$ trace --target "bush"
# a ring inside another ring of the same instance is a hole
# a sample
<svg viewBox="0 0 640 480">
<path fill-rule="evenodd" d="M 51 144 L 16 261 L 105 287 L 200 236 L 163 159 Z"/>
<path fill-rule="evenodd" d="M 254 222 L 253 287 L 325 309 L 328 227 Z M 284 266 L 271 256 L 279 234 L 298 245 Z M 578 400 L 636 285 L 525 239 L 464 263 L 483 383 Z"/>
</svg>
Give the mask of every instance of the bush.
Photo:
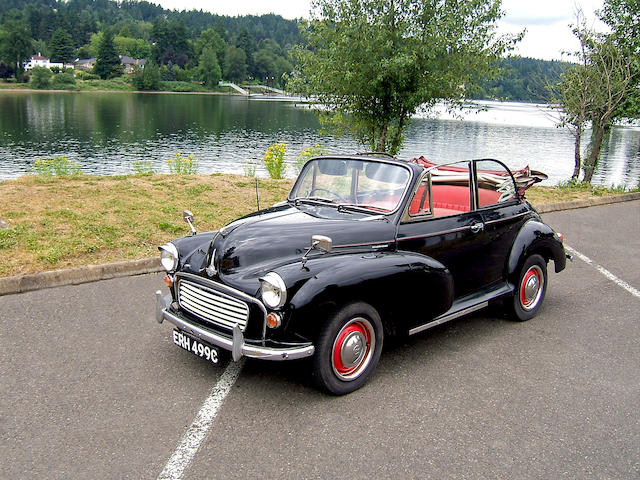
<svg viewBox="0 0 640 480">
<path fill-rule="evenodd" d="M 43 89 L 48 87 L 51 78 L 53 74 L 51 70 L 47 68 L 43 67 L 36 66 L 31 69 L 30 76 L 31 74 L 30 82 L 33 87 L 39 89 Z"/>
<path fill-rule="evenodd" d="M 300 154 L 297 160 L 294 162 L 293 167 L 298 174 L 302 168 L 307 161 L 311 158 L 328 154 L 328 150 L 319 144 L 314 145 L 316 146 L 305 148 Z"/>
<path fill-rule="evenodd" d="M 55 75 L 51 83 L 52 88 L 59 89 L 67 89 L 75 87 L 76 82 L 75 78 L 72 74 L 68 73 L 60 73 Z"/>
<path fill-rule="evenodd" d="M 170 173 L 175 174 L 189 175 L 196 174 L 198 169 L 199 160 L 195 158 L 193 154 L 187 156 L 183 156 L 180 152 L 175 154 L 174 158 L 168 160 L 168 164 Z"/>
<path fill-rule="evenodd" d="M 95 80 L 100 78 L 99 76 L 91 73 L 84 70 L 76 70 L 75 73 L 76 78 L 80 80 Z"/>
<path fill-rule="evenodd" d="M 33 169 L 37 175 L 46 176 L 71 176 L 81 174 L 81 168 L 79 164 L 70 160 L 65 156 L 61 157 L 46 158 L 42 159 L 38 158 L 34 164 Z"/>
<path fill-rule="evenodd" d="M 286 166 L 284 159 L 286 152 L 286 143 L 277 143 L 270 146 L 267 151 L 263 160 L 263 162 L 271 178 L 276 179 L 282 179 Z"/>
<path fill-rule="evenodd" d="M 153 167 L 153 163 L 150 161 L 141 160 L 139 161 L 135 161 L 131 164 L 136 175 L 151 175 L 155 173 Z"/>
</svg>

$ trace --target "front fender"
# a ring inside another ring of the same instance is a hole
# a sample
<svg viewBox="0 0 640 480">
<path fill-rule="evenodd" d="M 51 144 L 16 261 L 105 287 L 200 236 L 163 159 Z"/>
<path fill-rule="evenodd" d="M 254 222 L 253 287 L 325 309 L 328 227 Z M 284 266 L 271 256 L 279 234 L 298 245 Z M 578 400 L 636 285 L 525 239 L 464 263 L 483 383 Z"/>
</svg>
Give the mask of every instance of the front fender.
<svg viewBox="0 0 640 480">
<path fill-rule="evenodd" d="M 521 266 L 530 255 L 537 254 L 541 254 L 547 261 L 553 259 L 556 273 L 562 271 L 566 265 L 566 256 L 563 245 L 552 228 L 545 224 L 537 220 L 532 219 L 526 222 L 522 227 L 517 235 L 511 250 L 507 266 L 508 278 L 513 280 L 519 273 Z"/>
<path fill-rule="evenodd" d="M 431 258 L 419 254 L 400 252 L 379 252 L 381 253 L 353 254 L 321 257 L 308 264 L 311 271 L 318 270 L 298 288 L 289 303 L 293 316 L 299 319 L 313 317 L 322 306 L 338 306 L 345 303 L 358 300 L 367 302 L 379 311 L 385 322 L 393 322 L 392 329 L 402 328 L 422 322 L 426 319 L 435 317 L 448 309 L 453 301 L 453 281 L 451 275 L 444 265 Z M 286 268 L 282 270 L 281 275 L 287 276 Z"/>
</svg>

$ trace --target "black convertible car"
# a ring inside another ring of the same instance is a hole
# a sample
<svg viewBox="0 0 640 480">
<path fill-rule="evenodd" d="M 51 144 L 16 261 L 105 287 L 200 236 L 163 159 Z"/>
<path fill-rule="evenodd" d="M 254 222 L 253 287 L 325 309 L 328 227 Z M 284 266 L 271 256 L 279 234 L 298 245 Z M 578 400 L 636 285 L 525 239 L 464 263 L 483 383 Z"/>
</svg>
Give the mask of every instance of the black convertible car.
<svg viewBox="0 0 640 480">
<path fill-rule="evenodd" d="M 391 335 L 413 335 L 501 300 L 514 320 L 527 320 L 536 315 L 544 299 L 547 285 L 547 264 L 552 259 L 557 273 L 565 268 L 566 257 L 561 236 L 548 227 L 524 197 L 524 190 L 538 178 L 526 168 L 514 174 L 498 160 L 475 160 L 443 165 L 434 165 L 421 158 L 408 161 L 373 155 L 325 156 L 311 159 L 303 168 L 285 202 L 231 222 L 218 231 L 196 234 L 189 211 L 184 213 L 193 233 L 159 247 L 170 294 L 157 293 L 157 320 L 174 324 L 173 343 L 217 364 L 220 349 L 230 351 L 235 361 L 244 356 L 269 360 L 291 360 L 311 357 L 316 383 L 333 394 L 346 394 L 359 388 L 370 378 L 379 360 L 385 338 Z"/>
</svg>

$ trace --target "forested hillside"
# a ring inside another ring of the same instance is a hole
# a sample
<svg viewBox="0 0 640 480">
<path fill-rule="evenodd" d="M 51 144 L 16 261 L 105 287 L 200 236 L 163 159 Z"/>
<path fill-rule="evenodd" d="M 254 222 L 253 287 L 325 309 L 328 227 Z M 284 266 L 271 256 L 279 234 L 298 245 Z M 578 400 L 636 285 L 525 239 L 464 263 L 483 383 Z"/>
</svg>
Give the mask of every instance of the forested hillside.
<svg viewBox="0 0 640 480">
<path fill-rule="evenodd" d="M 300 40 L 298 22 L 275 15 L 232 17 L 224 17 L 201 11 L 171 11 L 145 1 L 81 0 L 58 1 L 52 0 L 0 0 L 0 59 L 5 65 L 1 76 L 7 77 L 7 71 L 19 69 L 21 61 L 38 52 L 55 62 L 68 62 L 78 58 L 101 57 L 100 49 L 104 47 L 103 53 L 123 55 L 150 60 L 157 66 L 163 80 L 193 80 L 216 84 L 220 78 L 237 81 L 249 80 L 264 81 L 283 86 L 283 74 L 291 72 L 293 68 L 287 52 Z M 113 77 L 123 73 L 112 64 L 104 74 Z"/>
<path fill-rule="evenodd" d="M 85 74 L 83 79 L 95 75 L 105 78 L 121 77 L 124 73 L 118 59 L 122 55 L 147 60 L 150 67 L 127 76 L 139 89 L 157 89 L 160 81 L 201 82 L 212 89 L 222 79 L 238 82 L 253 81 L 283 87 L 294 66 L 290 53 L 292 47 L 302 42 L 298 22 L 273 15 L 233 17 L 221 16 L 201 11 L 171 11 L 146 1 L 82 0 L 0 0 L 0 77 L 29 80 L 21 71 L 22 62 L 38 52 L 53 62 L 69 63 L 78 58 L 99 58 L 92 74 Z M 469 93 L 471 97 L 519 101 L 544 102 L 549 100 L 547 86 L 558 82 L 566 63 L 517 57 L 510 57 L 501 61 L 498 79 L 483 82 L 480 88 Z"/>
<path fill-rule="evenodd" d="M 470 92 L 471 96 L 476 99 L 493 99 L 511 101 L 519 101 L 537 103 L 545 103 L 551 100 L 550 93 L 548 87 L 556 84 L 560 81 L 561 75 L 566 69 L 569 64 L 561 61 L 550 61 L 513 56 L 503 59 L 500 63 L 500 73 L 496 79 L 484 81 L 478 90 Z"/>
</svg>

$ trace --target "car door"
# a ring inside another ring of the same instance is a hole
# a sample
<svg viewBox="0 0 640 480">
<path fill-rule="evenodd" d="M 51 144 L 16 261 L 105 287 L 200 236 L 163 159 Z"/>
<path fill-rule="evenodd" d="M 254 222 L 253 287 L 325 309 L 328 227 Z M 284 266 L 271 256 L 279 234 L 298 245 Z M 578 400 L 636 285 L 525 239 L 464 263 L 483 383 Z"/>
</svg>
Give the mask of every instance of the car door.
<svg viewBox="0 0 640 480">
<path fill-rule="evenodd" d="M 431 169 L 425 174 L 407 206 L 405 214 L 398 227 L 397 239 L 399 249 L 417 252 L 435 259 L 445 265 L 452 274 L 454 283 L 454 297 L 458 298 L 479 290 L 491 283 L 486 276 L 487 264 L 490 260 L 489 254 L 491 247 L 489 237 L 485 229 L 482 213 L 475 209 L 475 192 L 471 162 L 462 162 L 455 164 Z"/>
<path fill-rule="evenodd" d="M 477 208 L 484 226 L 486 236 L 491 248 L 486 251 L 487 259 L 485 266 L 485 280 L 492 285 L 506 280 L 506 265 L 516 236 L 530 212 L 517 195 L 516 184 L 510 171 L 505 165 L 496 160 L 478 160 L 473 163 L 475 177 L 476 199 Z"/>
</svg>

